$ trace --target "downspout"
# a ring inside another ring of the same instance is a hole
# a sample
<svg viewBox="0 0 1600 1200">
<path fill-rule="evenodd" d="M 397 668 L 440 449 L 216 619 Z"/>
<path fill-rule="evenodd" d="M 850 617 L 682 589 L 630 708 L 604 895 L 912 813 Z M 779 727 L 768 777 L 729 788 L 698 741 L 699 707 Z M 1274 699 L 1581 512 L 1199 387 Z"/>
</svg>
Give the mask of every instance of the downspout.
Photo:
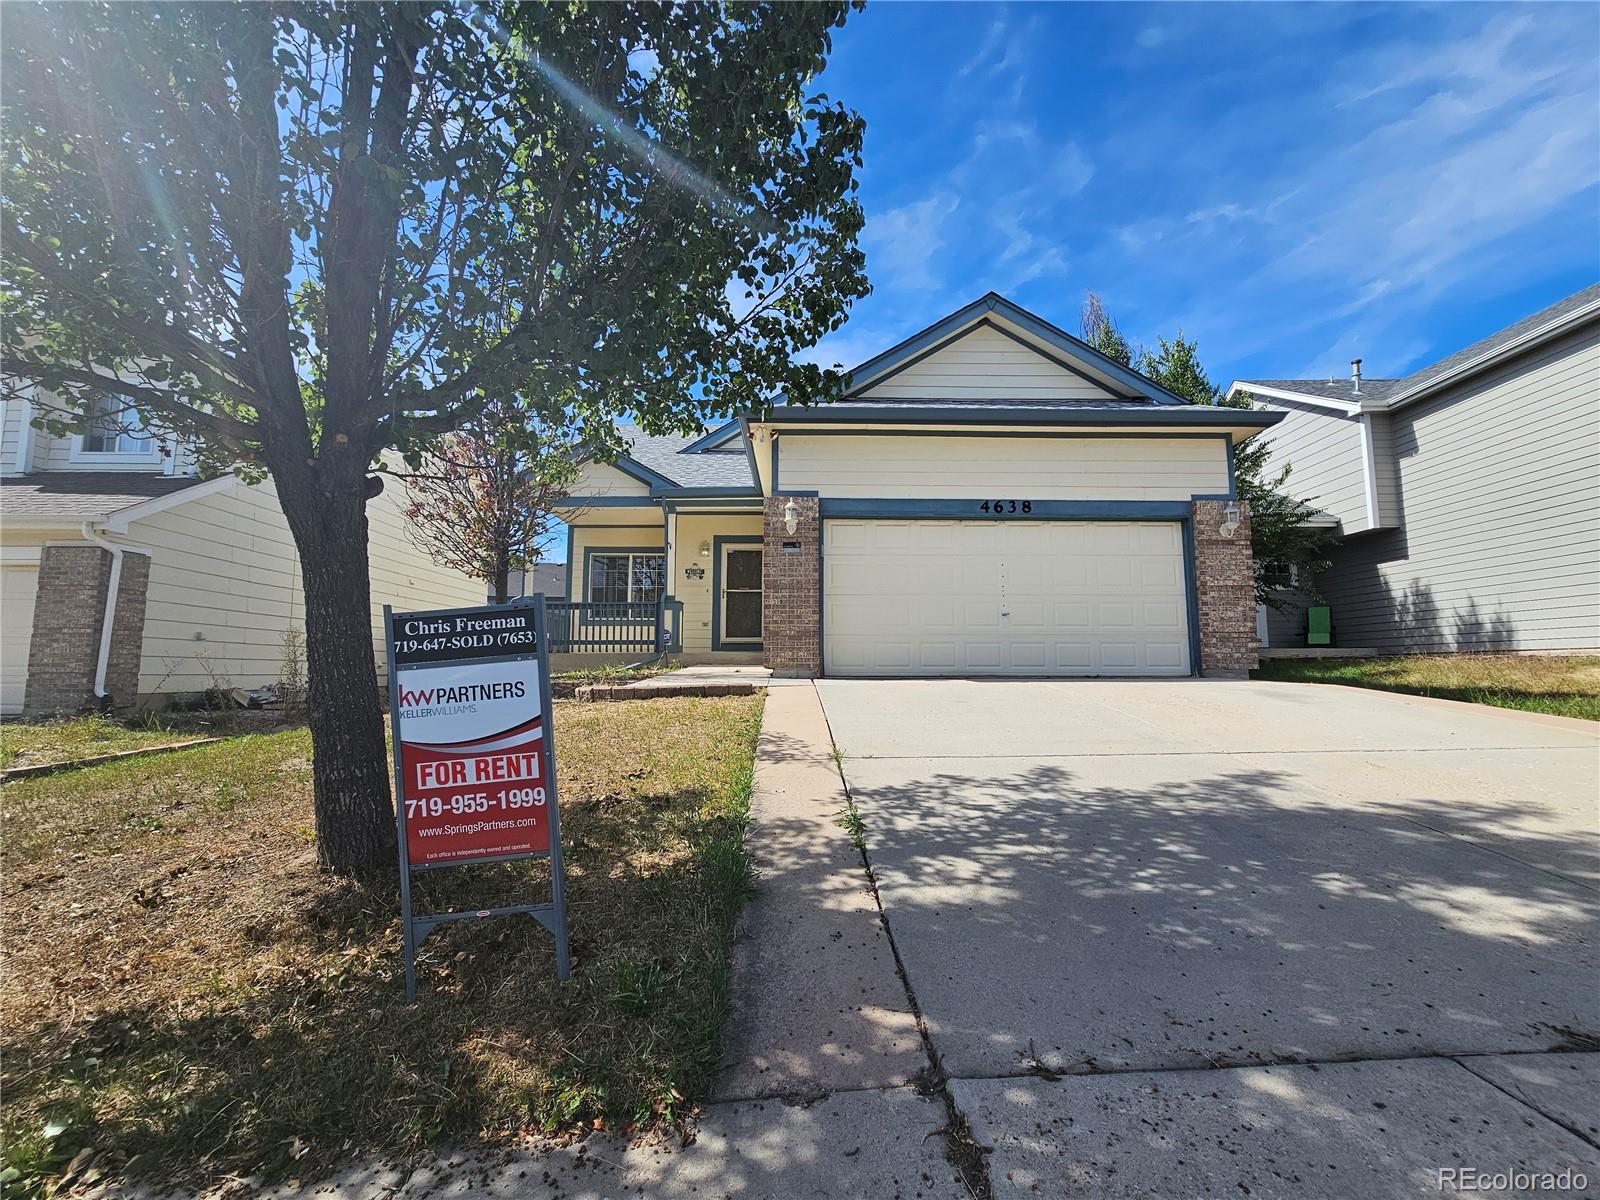
<svg viewBox="0 0 1600 1200">
<path fill-rule="evenodd" d="M 94 695 L 104 703 L 110 699 L 106 689 L 106 679 L 125 548 L 107 540 L 93 529 L 92 522 L 86 521 L 82 523 L 81 532 L 86 540 L 108 551 L 113 558 L 107 587 L 93 689 Z"/>
</svg>

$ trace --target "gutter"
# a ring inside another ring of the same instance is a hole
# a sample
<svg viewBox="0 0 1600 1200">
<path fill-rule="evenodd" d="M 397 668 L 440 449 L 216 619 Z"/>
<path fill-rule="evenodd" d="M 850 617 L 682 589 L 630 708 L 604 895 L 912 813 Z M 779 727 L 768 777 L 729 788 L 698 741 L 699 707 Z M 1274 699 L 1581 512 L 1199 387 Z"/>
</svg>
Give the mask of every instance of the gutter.
<svg viewBox="0 0 1600 1200">
<path fill-rule="evenodd" d="M 89 542 L 109 552 L 113 559 L 107 587 L 93 688 L 94 695 L 103 703 L 109 702 L 111 698 L 105 687 L 124 555 L 128 551 L 150 555 L 150 551 L 142 547 L 128 546 L 112 542 L 96 532 L 91 521 L 84 521 L 81 526 L 82 535 Z"/>
</svg>

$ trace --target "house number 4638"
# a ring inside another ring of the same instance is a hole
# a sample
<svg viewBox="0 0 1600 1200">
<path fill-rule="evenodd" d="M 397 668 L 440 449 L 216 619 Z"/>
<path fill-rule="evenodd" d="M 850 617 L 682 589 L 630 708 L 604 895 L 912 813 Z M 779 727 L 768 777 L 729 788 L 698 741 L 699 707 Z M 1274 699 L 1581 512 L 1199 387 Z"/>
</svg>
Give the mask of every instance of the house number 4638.
<svg viewBox="0 0 1600 1200">
<path fill-rule="evenodd" d="M 1000 515 L 1006 515 L 1020 513 L 1026 514 L 1032 511 L 1031 500 L 999 499 L 995 500 L 986 500 L 979 506 L 981 512 Z"/>
</svg>

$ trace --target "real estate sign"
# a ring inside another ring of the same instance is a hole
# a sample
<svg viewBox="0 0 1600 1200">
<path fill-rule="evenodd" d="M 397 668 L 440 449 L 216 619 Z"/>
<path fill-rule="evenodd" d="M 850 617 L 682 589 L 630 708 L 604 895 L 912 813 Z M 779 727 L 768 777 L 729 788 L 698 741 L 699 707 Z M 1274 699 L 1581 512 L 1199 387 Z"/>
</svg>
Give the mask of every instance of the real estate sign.
<svg viewBox="0 0 1600 1200">
<path fill-rule="evenodd" d="M 557 975 L 566 979 L 569 969 L 543 597 L 537 596 L 506 605 L 404 613 L 385 609 L 408 999 L 415 997 L 415 947 L 437 923 L 525 912 L 546 925 L 556 937 Z M 413 871 L 535 857 L 549 856 L 552 867 L 551 903 L 468 912 L 415 915 L 410 902 Z"/>
</svg>

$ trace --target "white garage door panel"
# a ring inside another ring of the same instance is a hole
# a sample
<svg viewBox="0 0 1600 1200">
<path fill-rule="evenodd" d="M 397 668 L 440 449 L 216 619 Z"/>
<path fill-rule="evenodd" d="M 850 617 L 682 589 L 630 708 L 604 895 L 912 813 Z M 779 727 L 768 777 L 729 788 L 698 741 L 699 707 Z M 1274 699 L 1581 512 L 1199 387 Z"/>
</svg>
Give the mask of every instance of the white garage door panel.
<svg viewBox="0 0 1600 1200">
<path fill-rule="evenodd" d="M 0 714 L 13 715 L 21 712 L 23 705 L 39 568 L 32 564 L 25 566 L 8 565 L 0 569 Z"/>
<path fill-rule="evenodd" d="M 826 523 L 824 558 L 825 667 L 829 674 L 1184 675 L 1190 671 L 1186 597 L 1180 524 L 1173 522 L 1080 522 L 886 521 L 833 519 Z"/>
</svg>

